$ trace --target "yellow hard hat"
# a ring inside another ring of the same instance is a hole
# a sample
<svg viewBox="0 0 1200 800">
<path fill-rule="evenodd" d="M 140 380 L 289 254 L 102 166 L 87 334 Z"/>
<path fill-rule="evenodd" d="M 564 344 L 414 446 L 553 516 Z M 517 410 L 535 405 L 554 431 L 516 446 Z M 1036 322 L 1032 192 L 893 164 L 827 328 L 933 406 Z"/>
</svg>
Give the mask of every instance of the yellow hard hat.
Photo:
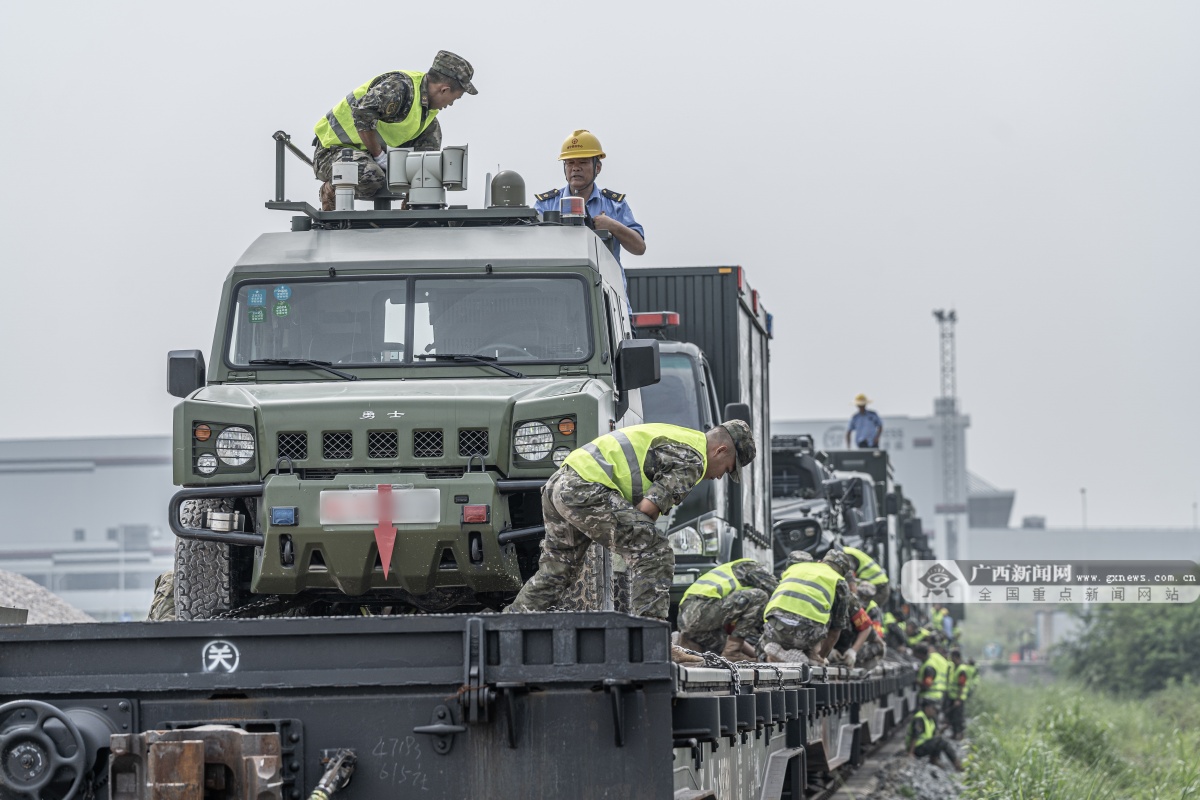
<svg viewBox="0 0 1200 800">
<path fill-rule="evenodd" d="M 593 157 L 606 158 L 605 154 L 597 137 L 588 130 L 581 129 L 575 131 L 564 140 L 559 158 L 560 161 L 575 158 L 589 158 Z"/>
<path fill-rule="evenodd" d="M 855 397 L 854 402 L 855 405 L 866 405 L 870 402 L 865 394 L 860 393 Z"/>
</svg>

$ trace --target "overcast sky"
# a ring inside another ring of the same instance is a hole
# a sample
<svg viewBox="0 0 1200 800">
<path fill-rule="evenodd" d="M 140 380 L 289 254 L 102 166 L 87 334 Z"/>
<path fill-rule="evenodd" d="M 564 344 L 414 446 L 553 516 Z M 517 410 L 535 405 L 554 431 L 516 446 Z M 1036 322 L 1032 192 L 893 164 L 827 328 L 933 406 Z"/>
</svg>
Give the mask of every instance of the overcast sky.
<svg viewBox="0 0 1200 800">
<path fill-rule="evenodd" d="M 557 147 L 574 127 L 595 131 L 608 153 L 601 184 L 625 193 L 647 232 L 648 251 L 636 265 L 742 264 L 776 318 L 772 379 L 774 416 L 794 419 L 849 414 L 854 394 L 868 392 L 882 414 L 930 415 L 939 382 L 935 307 L 958 309 L 959 394 L 970 419 L 969 468 L 1018 495 L 1014 517 L 1044 513 L 1052 526 L 1079 524 L 1079 487 L 1088 487 L 1090 525 L 1190 525 L 1200 483 L 1195 406 L 1200 395 L 1197 344 L 1200 340 L 1200 5 L 1194 2 L 648 3 L 428 3 L 424 4 L 43 2 L 6 5 L 0 30 L 0 98 L 9 118 L 0 222 L 5 247 L 0 336 L 0 438 L 169 433 L 173 399 L 165 393 L 165 352 L 176 347 L 209 350 L 220 285 L 233 262 L 259 232 L 286 230 L 289 215 L 262 209 L 273 190 L 272 131 L 284 129 L 307 147 L 314 121 L 351 89 L 389 68 L 426 69 L 438 48 L 453 49 L 474 63 L 480 95 L 463 99 L 441 116 L 446 144 L 470 143 L 470 205 L 482 204 L 483 174 L 500 166 L 522 172 L 532 193 L 560 185 Z M 289 158 L 288 197 L 315 201 L 317 184 L 298 161 Z"/>
</svg>

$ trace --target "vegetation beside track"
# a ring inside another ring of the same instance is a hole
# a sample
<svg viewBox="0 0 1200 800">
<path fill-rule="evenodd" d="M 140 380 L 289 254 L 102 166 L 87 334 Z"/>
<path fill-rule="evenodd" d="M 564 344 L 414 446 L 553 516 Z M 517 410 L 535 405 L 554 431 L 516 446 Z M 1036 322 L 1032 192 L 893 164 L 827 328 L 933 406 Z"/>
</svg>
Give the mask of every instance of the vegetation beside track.
<svg viewBox="0 0 1200 800">
<path fill-rule="evenodd" d="M 1200 685 L 1188 681 L 1178 682 L 1143 697 L 1117 696 L 1091 690 L 1075 682 L 1036 687 L 1019 687 L 985 679 L 977 694 L 968 727 L 972 740 L 965 778 L 966 797 L 988 800 L 1003 798 L 1052 800 L 1200 800 Z"/>
</svg>

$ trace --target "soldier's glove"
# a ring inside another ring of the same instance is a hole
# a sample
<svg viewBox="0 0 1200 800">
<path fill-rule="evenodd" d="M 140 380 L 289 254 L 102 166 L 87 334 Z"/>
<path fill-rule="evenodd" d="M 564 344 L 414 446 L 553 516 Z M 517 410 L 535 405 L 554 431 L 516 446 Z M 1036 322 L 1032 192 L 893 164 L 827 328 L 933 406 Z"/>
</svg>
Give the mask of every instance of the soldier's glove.
<svg viewBox="0 0 1200 800">
<path fill-rule="evenodd" d="M 831 664 L 835 664 L 840 663 L 841 659 L 841 654 L 836 648 L 831 650 L 829 654 L 825 658 L 826 661 Z"/>
<path fill-rule="evenodd" d="M 386 148 L 377 155 L 372 157 L 380 168 L 386 173 L 388 165 L 388 158 Z"/>
<path fill-rule="evenodd" d="M 856 662 L 856 651 L 853 649 L 847 649 L 842 655 L 843 662 L 849 667 L 853 667 Z"/>
</svg>

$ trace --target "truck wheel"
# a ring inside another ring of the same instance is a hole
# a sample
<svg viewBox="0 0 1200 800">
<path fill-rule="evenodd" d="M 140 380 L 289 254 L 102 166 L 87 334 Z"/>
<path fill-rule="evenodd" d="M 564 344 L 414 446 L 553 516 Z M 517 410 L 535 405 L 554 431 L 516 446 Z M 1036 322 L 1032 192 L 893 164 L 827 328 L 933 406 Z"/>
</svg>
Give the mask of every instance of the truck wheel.
<svg viewBox="0 0 1200 800">
<path fill-rule="evenodd" d="M 175 612 L 177 620 L 192 620 L 209 619 L 244 604 L 246 599 L 240 586 L 239 575 L 230 552 L 230 546 L 213 542 L 177 539 L 175 554 L 174 585 Z M 186 527 L 202 528 L 202 514 L 207 511 L 233 511 L 233 501 L 229 499 L 202 499 L 183 502 L 180 511 L 180 521 Z"/>
</svg>

